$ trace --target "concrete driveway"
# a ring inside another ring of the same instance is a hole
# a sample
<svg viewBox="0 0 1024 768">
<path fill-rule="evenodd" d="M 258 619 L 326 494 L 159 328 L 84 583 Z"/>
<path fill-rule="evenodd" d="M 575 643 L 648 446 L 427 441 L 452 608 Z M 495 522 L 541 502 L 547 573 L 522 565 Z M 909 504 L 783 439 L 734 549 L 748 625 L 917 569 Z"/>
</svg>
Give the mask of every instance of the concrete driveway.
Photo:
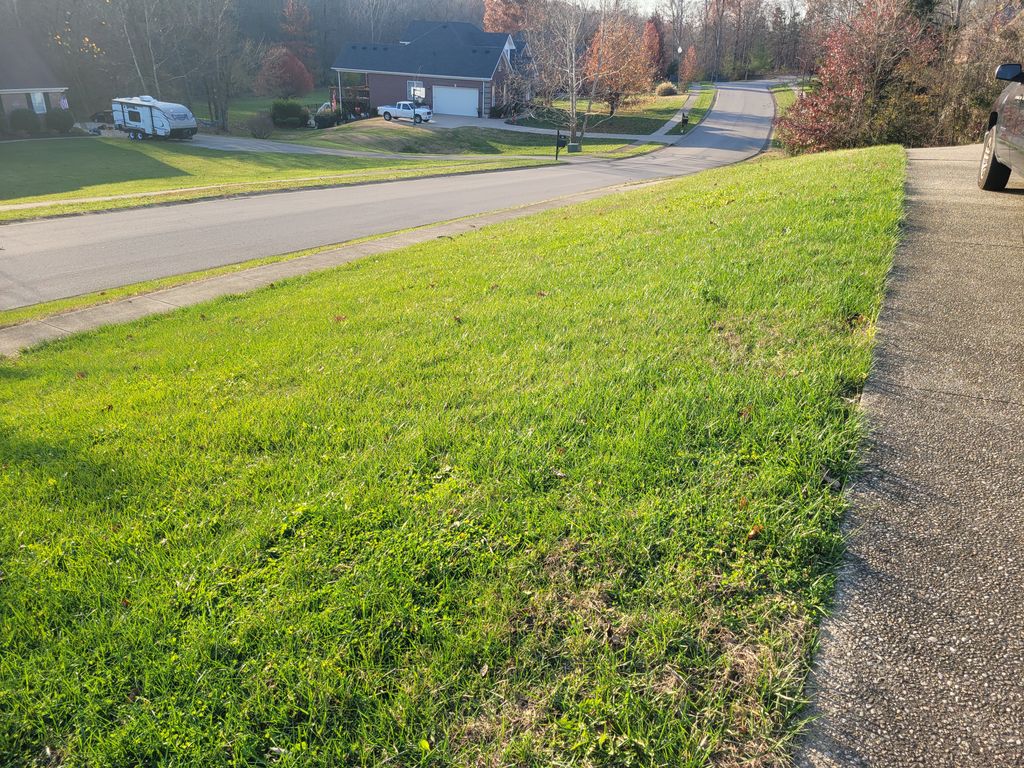
<svg viewBox="0 0 1024 768">
<path fill-rule="evenodd" d="M 720 85 L 716 107 L 700 126 L 673 146 L 645 156 L 624 160 L 555 165 L 516 170 L 254 196 L 11 224 L 0 228 L 0 309 L 7 309 L 271 255 L 275 255 L 604 188 L 631 182 L 678 176 L 742 160 L 762 151 L 770 134 L 775 105 L 765 83 L 751 82 Z"/>
<path fill-rule="evenodd" d="M 844 524 L 850 545 L 841 574 L 835 616 L 826 622 L 813 688 L 816 718 L 796 762 L 803 767 L 1019 768 L 1024 765 L 1024 474 L 1024 225 L 1024 182 L 1014 175 L 1008 193 L 981 193 L 975 182 L 980 146 L 909 151 L 906 236 L 895 260 L 879 328 L 875 363 L 862 400 L 872 429 L 865 470 L 851 493 L 852 510 Z"/>
</svg>

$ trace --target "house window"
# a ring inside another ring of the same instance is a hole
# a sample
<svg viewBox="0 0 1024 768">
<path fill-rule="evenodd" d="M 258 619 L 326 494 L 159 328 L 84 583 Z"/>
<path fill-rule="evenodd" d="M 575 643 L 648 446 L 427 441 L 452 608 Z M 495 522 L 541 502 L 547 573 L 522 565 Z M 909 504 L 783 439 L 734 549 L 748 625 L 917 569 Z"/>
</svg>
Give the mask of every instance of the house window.
<svg viewBox="0 0 1024 768">
<path fill-rule="evenodd" d="M 422 81 L 408 80 L 407 83 L 407 98 L 413 101 L 420 102 L 424 100 L 426 95 L 425 89 Z"/>
<path fill-rule="evenodd" d="M 33 111 L 37 114 L 45 114 L 47 110 L 44 94 L 41 92 L 32 92 L 30 95 Z"/>
</svg>

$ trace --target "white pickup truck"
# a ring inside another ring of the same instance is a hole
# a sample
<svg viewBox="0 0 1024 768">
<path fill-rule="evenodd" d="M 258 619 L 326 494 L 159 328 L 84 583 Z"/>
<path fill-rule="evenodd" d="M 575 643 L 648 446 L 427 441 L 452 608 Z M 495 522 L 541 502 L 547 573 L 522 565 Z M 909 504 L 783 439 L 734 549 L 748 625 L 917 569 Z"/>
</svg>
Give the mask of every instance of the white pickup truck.
<svg viewBox="0 0 1024 768">
<path fill-rule="evenodd" d="M 388 121 L 400 118 L 411 119 L 414 123 L 429 122 L 432 118 L 432 112 L 430 108 L 425 106 L 416 106 L 413 102 L 407 101 L 401 101 L 394 105 L 380 106 L 377 109 L 378 114 Z"/>
</svg>

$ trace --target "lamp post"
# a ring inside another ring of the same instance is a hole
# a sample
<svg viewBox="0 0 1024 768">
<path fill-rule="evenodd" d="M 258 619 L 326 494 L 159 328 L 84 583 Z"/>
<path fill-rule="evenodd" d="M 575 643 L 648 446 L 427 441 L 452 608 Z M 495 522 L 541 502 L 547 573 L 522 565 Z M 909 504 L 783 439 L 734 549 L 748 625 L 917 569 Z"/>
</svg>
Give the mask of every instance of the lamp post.
<svg viewBox="0 0 1024 768">
<path fill-rule="evenodd" d="M 681 92 L 682 91 L 681 80 L 682 70 L 681 72 L 682 64 L 682 60 L 683 48 L 680 44 L 677 48 L 677 90 Z"/>
</svg>

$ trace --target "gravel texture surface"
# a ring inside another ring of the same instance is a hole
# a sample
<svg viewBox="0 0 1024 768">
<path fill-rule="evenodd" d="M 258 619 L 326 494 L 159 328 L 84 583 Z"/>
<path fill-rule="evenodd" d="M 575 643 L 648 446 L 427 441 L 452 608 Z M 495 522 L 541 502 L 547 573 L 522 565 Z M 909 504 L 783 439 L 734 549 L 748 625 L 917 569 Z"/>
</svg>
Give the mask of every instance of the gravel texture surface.
<svg viewBox="0 0 1024 768">
<path fill-rule="evenodd" d="M 1014 175 L 1007 193 L 981 193 L 975 182 L 980 146 L 909 151 L 906 233 L 894 267 L 880 325 L 875 365 L 863 398 L 871 431 L 864 472 L 853 488 L 846 530 L 850 542 L 832 619 L 826 621 L 812 686 L 812 722 L 796 758 L 802 767 L 906 766 L 999 768 L 1024 765 L 1024 504 L 1024 248 L 1024 182 Z"/>
</svg>

